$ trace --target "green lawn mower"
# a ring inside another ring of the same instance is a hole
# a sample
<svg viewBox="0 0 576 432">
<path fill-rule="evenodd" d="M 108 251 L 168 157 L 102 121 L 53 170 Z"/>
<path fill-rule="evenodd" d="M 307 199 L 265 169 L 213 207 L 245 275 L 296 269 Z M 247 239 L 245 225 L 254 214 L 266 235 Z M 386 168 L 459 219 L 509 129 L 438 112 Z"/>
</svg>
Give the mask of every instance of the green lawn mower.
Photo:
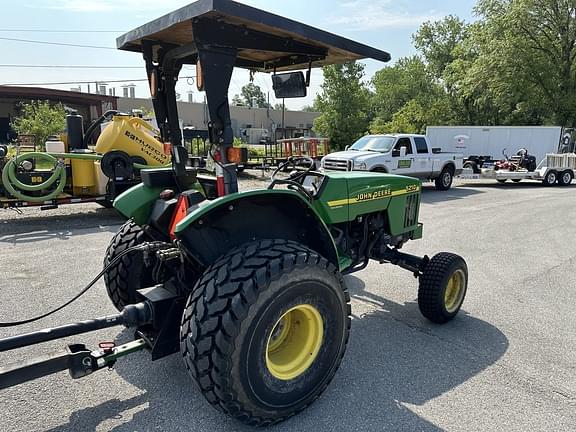
<svg viewBox="0 0 576 432">
<path fill-rule="evenodd" d="M 371 260 L 401 266 L 419 279 L 418 304 L 423 316 L 436 323 L 445 323 L 457 315 L 466 294 L 468 273 L 465 261 L 453 253 L 439 253 L 431 258 L 410 255 L 399 251 L 405 243 L 422 237 L 422 224 L 418 223 L 421 183 L 416 179 L 379 173 L 314 171 L 314 161 L 307 157 L 291 158 L 274 173 L 267 189 L 238 192 L 235 166 L 228 158 L 233 139 L 228 102 L 228 87 L 234 66 L 271 73 L 277 98 L 304 96 L 312 67 L 366 58 L 389 61 L 387 53 L 263 11 L 227 0 L 201 0 L 119 37 L 119 49 L 144 53 L 156 117 L 165 143 L 171 143 L 172 167 L 142 170 L 142 183 L 123 193 L 113 205 L 129 219 L 111 241 L 105 257 L 103 274 L 108 293 L 119 314 L 0 340 L 0 352 L 120 324 L 135 328 L 135 339 L 123 345 L 103 344 L 96 351 L 77 344 L 60 353 L 0 369 L 0 389 L 65 369 L 76 379 L 112 365 L 125 355 L 145 348 L 153 361 L 179 351 L 196 386 L 214 407 L 245 423 L 258 426 L 272 425 L 297 413 L 316 400 L 331 381 L 345 353 L 351 322 L 350 297 L 342 276 L 365 268 Z M 206 176 L 186 165 L 187 155 L 181 144 L 175 89 L 178 74 L 183 64 L 196 64 L 198 88 L 205 90 L 210 118 L 211 153 L 217 165 L 215 177 Z"/>
</svg>

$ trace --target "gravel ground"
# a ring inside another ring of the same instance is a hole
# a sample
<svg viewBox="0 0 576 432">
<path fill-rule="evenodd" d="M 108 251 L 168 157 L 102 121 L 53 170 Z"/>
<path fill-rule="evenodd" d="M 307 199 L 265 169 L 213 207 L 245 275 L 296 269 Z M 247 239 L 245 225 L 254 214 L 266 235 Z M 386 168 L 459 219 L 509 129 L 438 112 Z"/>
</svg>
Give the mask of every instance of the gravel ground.
<svg viewBox="0 0 576 432">
<path fill-rule="evenodd" d="M 415 301 L 417 282 L 410 274 L 396 267 L 371 264 L 363 271 L 345 278 L 352 296 L 354 318 L 350 343 L 341 368 L 323 396 L 303 413 L 272 429 L 276 431 L 314 430 L 319 431 L 574 431 L 576 423 L 576 329 L 575 252 L 576 225 L 575 188 L 544 188 L 535 182 L 505 185 L 479 181 L 459 184 L 448 192 L 437 192 L 429 185 L 423 189 L 420 219 L 424 224 L 424 239 L 406 244 L 406 252 L 430 255 L 442 250 L 457 252 L 466 258 L 470 271 L 469 291 L 462 312 L 454 321 L 440 327 L 421 318 Z M 251 430 L 213 410 L 193 386 L 178 354 L 152 363 L 144 352 L 118 362 L 114 370 L 99 372 L 81 380 L 71 380 L 65 371 L 0 392 L 1 431 L 206 431 Z M 69 298 L 100 270 L 105 247 L 123 220 L 112 211 L 92 205 L 77 205 L 43 213 L 29 208 L 22 215 L 0 212 L 0 322 L 30 317 Z M 0 337 L 114 312 L 101 282 L 80 301 L 42 322 L 16 328 L 0 329 Z M 92 347 L 102 340 L 128 341 L 131 332 L 117 328 L 1 354 L 0 365 L 60 349 L 66 343 L 81 341 Z M 241 189 L 261 186 L 258 171 L 241 181 Z"/>
</svg>

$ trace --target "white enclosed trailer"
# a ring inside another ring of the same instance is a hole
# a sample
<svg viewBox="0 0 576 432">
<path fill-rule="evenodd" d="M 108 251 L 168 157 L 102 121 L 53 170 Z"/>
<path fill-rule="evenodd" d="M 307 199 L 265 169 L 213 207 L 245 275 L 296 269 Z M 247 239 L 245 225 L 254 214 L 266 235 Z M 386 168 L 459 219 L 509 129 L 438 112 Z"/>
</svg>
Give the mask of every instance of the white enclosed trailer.
<svg viewBox="0 0 576 432">
<path fill-rule="evenodd" d="M 513 156 L 519 148 L 525 148 L 538 160 L 543 160 L 547 154 L 557 152 L 562 134 L 562 127 L 556 126 L 428 126 L 426 135 L 431 146 L 435 148 L 440 148 L 444 151 L 462 153 L 465 159 L 474 160 L 479 157 L 491 160 L 502 160 L 502 151 L 506 148 L 506 153 Z"/>
</svg>

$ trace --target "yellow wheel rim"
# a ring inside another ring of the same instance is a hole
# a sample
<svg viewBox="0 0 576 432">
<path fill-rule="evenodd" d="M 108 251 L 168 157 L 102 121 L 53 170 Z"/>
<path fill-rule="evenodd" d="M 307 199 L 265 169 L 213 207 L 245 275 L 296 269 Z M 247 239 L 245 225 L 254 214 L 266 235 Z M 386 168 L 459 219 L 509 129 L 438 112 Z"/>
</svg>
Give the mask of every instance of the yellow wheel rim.
<svg viewBox="0 0 576 432">
<path fill-rule="evenodd" d="M 266 349 L 266 365 L 270 373 L 276 378 L 282 380 L 291 380 L 303 374 L 311 365 L 317 357 L 322 343 L 324 327 L 322 317 L 316 308 L 307 304 L 302 304 L 289 309 L 275 324 L 268 338 Z"/>
<path fill-rule="evenodd" d="M 444 304 L 447 312 L 451 313 L 458 309 L 462 301 L 465 291 L 465 273 L 461 270 L 456 270 L 452 275 L 448 281 L 445 291 L 444 296 Z"/>
</svg>

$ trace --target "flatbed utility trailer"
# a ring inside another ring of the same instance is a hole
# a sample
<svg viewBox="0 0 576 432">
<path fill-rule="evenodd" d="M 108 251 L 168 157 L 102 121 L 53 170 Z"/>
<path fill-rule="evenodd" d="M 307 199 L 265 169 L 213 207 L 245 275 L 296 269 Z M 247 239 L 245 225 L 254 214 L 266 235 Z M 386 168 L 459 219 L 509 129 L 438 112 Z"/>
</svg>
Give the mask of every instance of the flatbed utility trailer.
<svg viewBox="0 0 576 432">
<path fill-rule="evenodd" d="M 0 368 L 0 389 L 67 369 L 75 379 L 114 365 L 122 357 L 139 350 L 147 350 L 154 361 L 179 351 L 197 388 L 213 407 L 249 425 L 266 426 L 285 420 L 313 403 L 328 386 L 344 357 L 351 326 L 350 296 L 343 275 L 365 269 L 370 262 L 394 264 L 418 277 L 418 306 L 423 316 L 436 323 L 446 323 L 458 315 L 468 287 L 468 270 L 463 257 L 445 251 L 428 258 L 399 251 L 406 242 L 422 238 L 423 227 L 419 220 L 421 182 L 415 178 L 371 172 L 318 172 L 313 169 L 314 161 L 306 156 L 291 158 L 274 172 L 267 189 L 238 192 L 235 165 L 229 162 L 228 150 L 234 144 L 227 93 L 234 66 L 272 73 L 276 98 L 304 96 L 307 84 L 303 72 L 284 72 L 367 58 L 389 61 L 388 53 L 230 0 L 200 0 L 124 35 L 118 41 L 119 48 L 143 53 L 162 141 L 171 144 L 172 167 L 141 170 L 142 183 L 120 195 L 113 206 L 130 219 L 113 238 L 105 254 L 103 274 L 108 294 L 119 314 L 1 339 L 0 352 L 123 324 L 135 328 L 134 340 L 119 346 L 107 342 L 94 351 L 81 344 L 70 345 L 66 351 Z M 197 83 L 205 90 L 210 118 L 210 140 L 218 177 L 202 181 L 197 170 L 186 166 L 187 156 L 179 127 L 175 86 L 182 65 L 196 63 Z M 287 167 L 291 175 L 279 179 L 275 174 Z M 0 323 L 4 327 L 32 322 L 28 319 L 14 323 Z"/>
<path fill-rule="evenodd" d="M 493 179 L 501 183 L 504 183 L 509 180 L 515 182 L 519 182 L 523 180 L 532 180 L 541 181 L 544 186 L 555 186 L 553 185 L 567 186 L 571 184 L 576 171 L 576 154 L 570 153 L 562 154 L 547 154 L 534 171 L 529 171 L 525 169 L 511 170 L 488 168 L 482 168 L 479 178 L 489 179 Z"/>
<path fill-rule="evenodd" d="M 291 157 L 309 157 L 315 161 L 316 167 L 320 167 L 320 162 L 323 157 L 330 153 L 330 140 L 327 138 L 313 137 L 300 137 L 294 138 L 279 139 L 275 142 L 252 146 L 257 148 L 263 146 L 264 148 L 264 155 L 260 157 L 254 158 L 249 157 L 247 162 L 242 164 L 245 168 L 253 168 L 257 169 L 266 168 L 274 168 L 285 162 Z"/>
</svg>

